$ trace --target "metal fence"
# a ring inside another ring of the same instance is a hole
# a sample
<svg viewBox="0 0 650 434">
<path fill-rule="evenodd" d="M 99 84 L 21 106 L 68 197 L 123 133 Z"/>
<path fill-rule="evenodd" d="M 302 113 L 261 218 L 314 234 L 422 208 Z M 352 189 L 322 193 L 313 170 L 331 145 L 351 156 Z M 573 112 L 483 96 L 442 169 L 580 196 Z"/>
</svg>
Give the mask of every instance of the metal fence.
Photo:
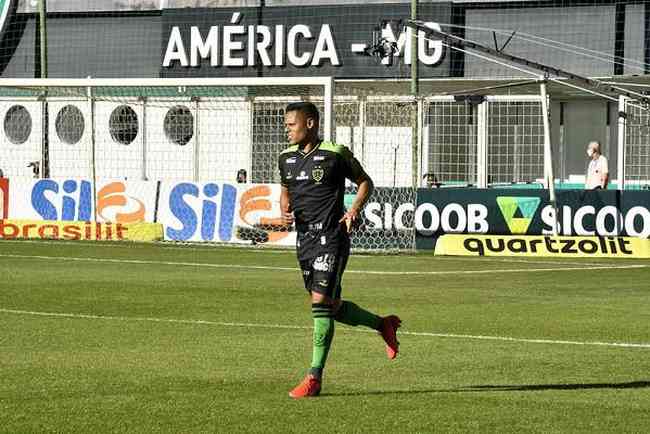
<svg viewBox="0 0 650 434">
<path fill-rule="evenodd" d="M 544 145 L 544 113 L 539 95 L 512 95 L 455 97 L 449 96 L 413 97 L 349 84 L 339 87 L 327 99 L 325 85 L 298 81 L 295 77 L 280 84 L 268 84 L 267 79 L 242 85 L 205 83 L 189 86 L 192 82 L 155 80 L 123 91 L 123 80 L 111 85 L 100 81 L 90 90 L 85 87 L 53 88 L 38 86 L 39 81 L 0 83 L 0 119 L 3 123 L 0 167 L 5 177 L 25 178 L 48 175 L 59 178 L 112 178 L 234 181 L 240 169 L 246 170 L 248 183 L 278 183 L 277 156 L 286 145 L 284 110 L 288 102 L 303 98 L 315 102 L 323 111 L 322 133 L 339 143 L 349 146 L 379 186 L 390 187 L 453 186 L 465 185 L 482 187 L 518 183 L 544 185 L 545 164 Z M 644 109 L 629 101 L 622 101 L 621 111 L 626 113 L 619 129 L 619 140 L 626 144 L 619 148 L 619 171 L 625 174 L 625 188 L 643 188 L 650 184 L 650 117 Z M 43 170 L 45 158 L 49 170 Z"/>
</svg>

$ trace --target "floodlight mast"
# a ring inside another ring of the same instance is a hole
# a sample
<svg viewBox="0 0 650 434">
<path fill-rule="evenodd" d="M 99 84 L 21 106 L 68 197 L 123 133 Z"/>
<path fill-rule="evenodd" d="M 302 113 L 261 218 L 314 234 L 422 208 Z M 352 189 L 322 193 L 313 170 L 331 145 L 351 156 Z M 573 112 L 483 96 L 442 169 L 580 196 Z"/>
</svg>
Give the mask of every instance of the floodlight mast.
<svg viewBox="0 0 650 434">
<path fill-rule="evenodd" d="M 529 60 L 525 58 L 508 54 L 500 50 L 488 47 L 452 34 L 433 29 L 426 26 L 420 21 L 408 20 L 405 25 L 428 36 L 440 40 L 448 46 L 460 49 L 468 49 L 476 51 L 517 64 L 541 71 L 547 76 L 551 75 L 576 81 L 585 87 L 619 96 L 623 96 L 637 100 L 643 104 L 647 109 L 650 108 L 650 97 L 642 93 L 631 91 L 622 87 L 614 86 L 604 82 L 586 77 L 555 67 Z"/>
</svg>

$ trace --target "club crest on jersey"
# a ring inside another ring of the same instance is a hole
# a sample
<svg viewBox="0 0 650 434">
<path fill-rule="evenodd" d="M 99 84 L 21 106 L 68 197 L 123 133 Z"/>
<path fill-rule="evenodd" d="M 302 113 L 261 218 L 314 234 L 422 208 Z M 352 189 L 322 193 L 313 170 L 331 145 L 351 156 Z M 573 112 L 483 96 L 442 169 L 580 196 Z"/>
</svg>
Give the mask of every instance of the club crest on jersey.
<svg viewBox="0 0 650 434">
<path fill-rule="evenodd" d="M 321 182 L 323 178 L 325 173 L 324 169 L 320 166 L 315 166 L 312 170 L 312 176 L 313 180 L 317 183 Z"/>
</svg>

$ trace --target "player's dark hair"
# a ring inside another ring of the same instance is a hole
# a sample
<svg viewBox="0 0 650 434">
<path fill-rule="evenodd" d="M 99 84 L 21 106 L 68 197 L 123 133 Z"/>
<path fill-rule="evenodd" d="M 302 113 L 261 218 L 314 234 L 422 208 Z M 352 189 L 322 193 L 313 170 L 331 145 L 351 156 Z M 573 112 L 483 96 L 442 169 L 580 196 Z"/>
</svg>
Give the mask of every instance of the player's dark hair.
<svg viewBox="0 0 650 434">
<path fill-rule="evenodd" d="M 296 102 L 288 104 L 285 110 L 286 113 L 294 111 L 298 111 L 304 114 L 306 118 L 312 118 L 317 123 L 319 123 L 319 119 L 320 117 L 318 109 L 313 103 L 309 102 L 305 102 L 301 101 L 302 102 Z"/>
</svg>

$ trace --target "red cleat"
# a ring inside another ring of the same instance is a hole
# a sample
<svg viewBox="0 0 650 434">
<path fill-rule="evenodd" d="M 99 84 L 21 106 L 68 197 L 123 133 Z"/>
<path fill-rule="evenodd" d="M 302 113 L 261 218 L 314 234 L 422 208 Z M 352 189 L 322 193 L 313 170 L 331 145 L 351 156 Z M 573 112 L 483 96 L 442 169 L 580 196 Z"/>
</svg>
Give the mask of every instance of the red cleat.
<svg viewBox="0 0 650 434">
<path fill-rule="evenodd" d="M 389 359 L 395 359 L 399 351 L 399 343 L 396 336 L 397 330 L 401 325 L 401 319 L 393 314 L 382 319 L 382 323 L 379 331 L 386 344 L 386 352 Z"/>
<path fill-rule="evenodd" d="M 289 397 L 296 399 L 312 397 L 316 397 L 319 396 L 321 389 L 321 381 L 312 375 L 307 375 L 303 381 L 297 386 L 289 392 Z"/>
</svg>

